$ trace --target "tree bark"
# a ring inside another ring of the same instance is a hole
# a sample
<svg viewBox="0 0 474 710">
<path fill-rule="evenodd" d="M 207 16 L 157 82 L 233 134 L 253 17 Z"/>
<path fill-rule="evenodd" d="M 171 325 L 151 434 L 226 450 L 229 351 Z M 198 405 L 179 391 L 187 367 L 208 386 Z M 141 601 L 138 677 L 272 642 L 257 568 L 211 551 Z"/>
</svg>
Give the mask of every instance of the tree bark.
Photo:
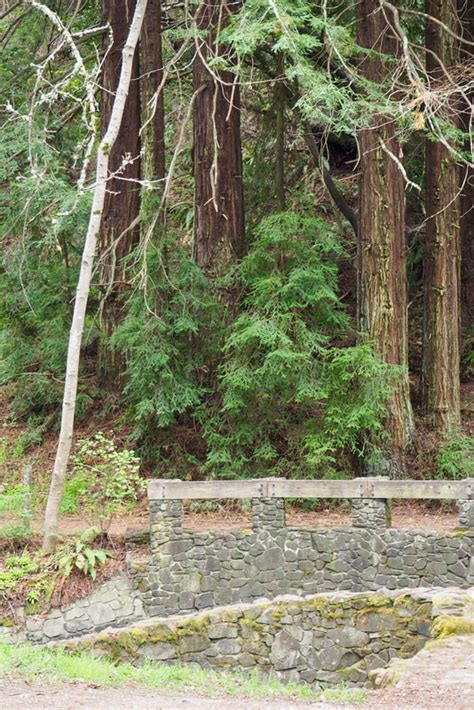
<svg viewBox="0 0 474 710">
<path fill-rule="evenodd" d="M 216 39 L 220 29 L 226 22 L 231 12 L 237 10 L 237 4 L 222 0 L 208 0 L 197 10 L 197 27 L 201 30 L 207 30 L 207 37 L 196 39 L 197 49 L 193 67 L 193 87 L 195 92 L 199 91 L 193 107 L 194 139 L 193 157 L 195 189 L 194 230 L 194 256 L 197 263 L 213 281 L 225 274 L 230 264 L 242 255 L 244 235 L 244 218 L 240 118 L 240 91 L 233 72 L 209 70 L 205 63 L 215 55 L 223 56 L 226 52 L 221 45 L 217 46 Z"/>
<path fill-rule="evenodd" d="M 99 144 L 97 158 L 95 186 L 87 233 L 85 240 L 77 289 L 68 347 L 65 381 L 60 432 L 44 520 L 43 550 L 47 552 L 55 547 L 57 536 L 59 511 L 73 436 L 81 346 L 93 265 L 97 244 L 97 238 L 103 214 L 109 173 L 111 165 L 111 152 L 119 135 L 131 82 L 135 51 L 148 0 L 137 0 L 134 14 L 123 50 L 120 78 L 118 83 L 107 129 Z"/>
<path fill-rule="evenodd" d="M 285 182 L 284 173 L 285 139 L 285 87 L 282 81 L 284 70 L 284 57 L 282 53 L 278 53 L 277 58 L 277 80 L 274 91 L 274 100 L 276 119 L 275 132 L 276 130 L 276 149 L 275 153 L 276 167 L 275 178 L 277 203 L 279 211 L 284 211 L 286 207 Z"/>
<path fill-rule="evenodd" d="M 166 172 L 165 161 L 165 124 L 164 113 L 162 43 L 161 28 L 161 0 L 149 0 L 140 39 L 140 94 L 142 130 L 142 177 L 146 180 L 164 180 Z"/>
<path fill-rule="evenodd" d="M 131 82 L 120 131 L 110 155 L 110 172 L 119 173 L 108 182 L 99 239 L 100 280 L 102 285 L 103 295 L 100 313 L 100 324 L 103 337 L 99 347 L 99 376 L 102 384 L 116 383 L 122 374 L 123 364 L 120 356 L 111 349 L 108 341 L 122 317 L 124 297 L 127 291 L 127 268 L 123 261 L 132 251 L 139 239 L 138 219 L 140 208 L 140 186 L 137 182 L 140 178 L 140 110 L 139 53 L 135 52 Z M 113 35 L 113 43 L 104 60 L 102 78 L 101 109 L 101 128 L 104 135 L 109 123 L 121 71 L 122 51 L 127 38 L 136 0 L 130 0 L 125 4 L 112 0 L 102 0 L 103 19 L 110 24 Z"/>
<path fill-rule="evenodd" d="M 400 151 L 395 126 L 389 117 L 380 115 L 374 117 L 370 128 L 362 130 L 359 135 L 360 157 L 358 248 L 358 306 L 360 331 L 373 342 L 376 351 L 384 362 L 402 367 L 401 375 L 394 383 L 392 396 L 388 406 L 386 426 L 389 437 L 383 467 L 390 477 L 402 477 L 405 472 L 405 453 L 414 436 L 414 427 L 409 388 L 408 363 L 407 286 L 405 252 L 405 203 L 403 175 L 390 153 L 398 158 Z M 397 55 L 398 43 L 377 0 L 361 0 L 357 6 L 357 28 L 359 45 L 375 50 L 378 54 L 364 55 L 359 68 L 365 78 L 380 85 L 386 81 L 390 68 L 381 55 Z"/>
<path fill-rule="evenodd" d="M 422 377 L 422 395 L 425 414 L 433 427 L 443 434 L 460 425 L 460 356 L 459 352 L 460 296 L 460 171 L 447 147 L 437 141 L 426 140 L 426 230 L 424 272 L 424 331 Z M 429 81 L 435 83 L 446 78 L 442 65 L 449 70 L 457 61 L 457 41 L 436 23 L 428 19 L 426 26 L 426 65 Z M 444 0 L 427 0 L 425 12 L 441 21 L 455 32 L 459 31 L 456 13 L 452 5 Z M 456 123 L 456 107 L 451 105 L 452 121 Z"/>
<path fill-rule="evenodd" d="M 462 183 L 461 206 L 461 227 L 461 317 L 462 333 L 464 337 L 473 336 L 474 293 L 474 170 L 471 166 L 462 168 L 461 177 Z M 459 17 L 461 25 L 461 35 L 469 42 L 474 43 L 474 3 L 463 0 L 459 0 Z M 472 106 L 474 102 L 474 91 L 471 91 L 468 97 L 470 104 L 462 107 L 462 128 L 467 135 L 472 129 L 470 123 L 472 119 Z M 461 44 L 460 64 L 472 60 L 472 45 Z M 471 150 L 472 142 L 467 138 L 465 147 L 468 154 Z"/>
</svg>

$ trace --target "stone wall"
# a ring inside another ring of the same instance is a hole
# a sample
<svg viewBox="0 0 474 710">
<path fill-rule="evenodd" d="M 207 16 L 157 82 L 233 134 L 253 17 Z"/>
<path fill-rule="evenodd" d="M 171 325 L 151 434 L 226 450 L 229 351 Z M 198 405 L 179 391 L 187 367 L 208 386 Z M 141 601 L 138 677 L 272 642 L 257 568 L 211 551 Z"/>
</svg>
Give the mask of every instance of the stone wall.
<svg viewBox="0 0 474 710">
<path fill-rule="evenodd" d="M 166 615 L 286 594 L 313 594 L 324 591 L 341 590 L 360 591 L 384 588 L 393 589 L 437 586 L 441 587 L 454 586 L 464 588 L 474 581 L 473 542 L 472 531 L 445 536 L 435 532 L 387 528 L 387 513 L 384 500 L 355 501 L 352 528 L 325 530 L 285 527 L 284 504 L 282 499 L 253 499 L 253 530 L 193 532 L 182 528 L 181 502 L 176 500 L 167 501 L 151 500 L 151 544 L 152 554 L 148 584 L 143 581 L 143 601 L 150 615 Z"/>
<path fill-rule="evenodd" d="M 123 630 L 106 631 L 62 644 L 67 649 L 106 654 L 115 660 L 140 661 L 145 659 L 170 663 L 196 663 L 201 666 L 223 669 L 258 668 L 265 673 L 271 673 L 285 681 L 366 683 L 370 672 L 385 665 L 394 657 L 409 658 L 423 647 L 430 634 L 430 625 L 435 607 L 461 615 L 469 597 L 466 593 L 424 590 L 383 593 L 361 593 L 339 592 L 304 597 L 283 597 L 273 601 L 223 608 L 187 616 L 150 619 Z M 441 604 L 434 601 L 442 596 Z"/>
<path fill-rule="evenodd" d="M 90 595 L 64 607 L 53 609 L 44 616 L 36 615 L 25 615 L 21 610 L 17 610 L 17 616 L 23 616 L 22 626 L 3 627 L 1 636 L 2 640 L 14 642 L 31 641 L 38 643 L 44 643 L 54 640 L 67 638 L 103 629 L 110 626 L 123 626 L 144 618 L 145 614 L 141 597 L 134 589 L 130 580 L 122 575 L 117 575 L 101 585 Z"/>
</svg>

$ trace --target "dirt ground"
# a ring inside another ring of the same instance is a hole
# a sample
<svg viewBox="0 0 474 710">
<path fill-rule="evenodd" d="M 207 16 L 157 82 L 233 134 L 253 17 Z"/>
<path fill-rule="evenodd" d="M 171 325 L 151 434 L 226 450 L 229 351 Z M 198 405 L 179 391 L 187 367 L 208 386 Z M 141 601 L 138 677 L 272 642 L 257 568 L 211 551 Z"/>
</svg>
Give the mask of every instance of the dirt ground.
<svg viewBox="0 0 474 710">
<path fill-rule="evenodd" d="M 474 636 L 448 639 L 422 651 L 408 663 L 397 684 L 391 687 L 370 692 L 366 703 L 354 705 L 339 705 L 325 702 L 309 703 L 280 699 L 266 701 L 229 697 L 209 698 L 193 695 L 171 695 L 134 688 L 99 688 L 80 683 L 45 685 L 31 685 L 22 680 L 6 679 L 0 683 L 0 710 L 75 710 L 80 707 L 95 710 L 308 710 L 340 710 L 352 708 L 362 710 L 440 710 L 444 708 L 451 710 L 472 710 L 474 693 Z"/>
<path fill-rule="evenodd" d="M 398 528 L 424 529 L 446 532 L 453 530 L 458 524 L 458 515 L 455 506 L 442 506 L 413 501 L 393 502 L 392 509 L 392 526 Z M 317 511 L 305 512 L 289 508 L 286 523 L 291 526 L 314 527 L 326 529 L 338 527 L 347 527 L 351 525 L 351 514 L 349 506 L 338 506 Z M 251 526 L 251 516 L 225 508 L 220 512 L 193 513 L 184 512 L 184 526 L 193 530 L 230 529 L 247 528 Z M 147 507 L 143 505 L 128 515 L 123 515 L 112 522 L 110 534 L 120 536 L 129 528 L 148 525 L 149 520 Z M 60 519 L 60 533 L 67 535 L 83 530 L 91 523 L 82 517 L 68 515 Z M 42 520 L 37 519 L 34 526 L 36 530 L 41 531 Z"/>
<path fill-rule="evenodd" d="M 70 710 L 85 708 L 92 710 L 298 710 L 308 710 L 313 707 L 319 710 L 337 710 L 346 706 L 340 706 L 324 703 L 309 704 L 283 699 L 268 701 L 237 698 L 208 698 L 188 695 L 168 696 L 157 692 L 123 688 L 117 689 L 104 689 L 92 688 L 82 684 L 73 684 L 49 686 L 28 686 L 25 682 L 12 681 L 0 686 L 0 710 L 7 710 Z"/>
</svg>

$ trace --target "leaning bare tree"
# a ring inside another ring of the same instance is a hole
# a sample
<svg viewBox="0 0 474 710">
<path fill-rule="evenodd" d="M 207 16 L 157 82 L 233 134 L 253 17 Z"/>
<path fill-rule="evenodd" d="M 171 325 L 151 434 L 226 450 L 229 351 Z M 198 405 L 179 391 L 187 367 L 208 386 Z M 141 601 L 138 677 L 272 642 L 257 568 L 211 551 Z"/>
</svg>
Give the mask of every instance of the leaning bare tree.
<svg viewBox="0 0 474 710">
<path fill-rule="evenodd" d="M 54 548 L 57 536 L 59 508 L 66 475 L 66 471 L 72 443 L 81 345 L 93 265 L 109 174 L 109 155 L 119 133 L 131 79 L 134 56 L 148 0 L 137 0 L 135 11 L 123 52 L 123 56 L 120 76 L 108 127 L 98 147 L 95 185 L 87 233 L 85 240 L 69 339 L 60 433 L 45 515 L 44 528 L 43 551 L 49 551 Z"/>
</svg>

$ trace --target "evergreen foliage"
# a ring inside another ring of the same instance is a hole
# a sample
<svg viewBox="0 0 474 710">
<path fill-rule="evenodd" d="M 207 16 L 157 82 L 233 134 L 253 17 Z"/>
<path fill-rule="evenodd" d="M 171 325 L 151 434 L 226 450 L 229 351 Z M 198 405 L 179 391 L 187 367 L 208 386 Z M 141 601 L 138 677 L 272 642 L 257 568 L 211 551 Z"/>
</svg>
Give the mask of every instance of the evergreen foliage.
<svg viewBox="0 0 474 710">
<path fill-rule="evenodd" d="M 307 0 L 245 0 L 217 31 L 218 56 L 209 56 L 209 69 L 217 75 L 224 70 L 240 82 L 242 151 L 246 230 L 244 254 L 218 280 L 204 274 L 195 263 L 193 237 L 194 196 L 191 127 L 193 93 L 191 74 L 196 39 L 207 36 L 189 17 L 200 3 L 193 1 L 164 11 L 166 151 L 169 185 L 136 185 L 146 197 L 140 218 L 140 243 L 123 266 L 118 324 L 108 343 L 119 355 L 114 392 L 96 377 L 101 308 L 108 292 L 97 270 L 89 300 L 76 411 L 79 420 L 96 405 L 96 414 L 105 416 L 112 400 L 141 456 L 157 474 L 172 477 L 347 476 L 377 457 L 387 442 L 383 422 L 398 369 L 377 359 L 374 346 L 357 334 L 356 239 L 329 197 L 320 172 L 329 172 L 349 207 L 355 211 L 358 133 L 380 115 L 393 122 L 405 155 L 391 156 L 404 169 L 406 179 L 412 386 L 416 395 L 420 356 L 425 225 L 423 140 L 448 144 L 459 161 L 469 160 L 465 133 L 446 109 L 470 87 L 459 66 L 452 69 L 454 82 L 429 85 L 423 73 L 424 21 L 419 3 L 398 3 L 400 27 L 406 34 L 410 64 L 403 53 L 382 58 L 389 68 L 387 81 L 371 82 L 359 71 L 361 59 L 377 56 L 377 50 L 359 47 L 356 38 L 356 6 L 347 2 L 314 3 Z M 29 423 L 24 446 L 37 445 L 46 431 L 57 426 L 63 389 L 68 334 L 93 186 L 91 164 L 85 174 L 85 190 L 77 191 L 89 135 L 84 82 L 68 49 L 53 54 L 58 35 L 44 16 L 32 8 L 17 7 L 2 18 L 0 178 L 0 378 L 12 415 Z M 100 3 L 87 0 L 75 14 L 66 2 L 46 2 L 71 30 L 89 71 L 97 69 L 107 46 L 107 32 L 79 33 L 102 23 Z M 276 115 L 275 86 L 284 86 L 284 176 L 287 211 L 276 212 Z M 463 477 L 467 469 L 458 462 L 469 448 L 462 435 L 441 442 L 437 465 L 439 476 Z M 75 511 L 91 480 L 78 470 L 66 489 L 62 510 Z M 322 159 L 315 170 L 304 139 L 314 136 Z M 464 373 L 472 376 L 472 346 L 463 353 Z M 52 47 L 52 59 L 39 71 Z"/>
<path fill-rule="evenodd" d="M 281 475 L 298 477 L 322 474 L 336 464 L 335 456 L 347 447 L 354 453 L 362 453 L 364 431 L 378 429 L 384 403 L 390 391 L 387 367 L 377 361 L 369 346 L 335 347 L 332 340 L 347 335 L 348 321 L 337 296 L 337 273 L 335 257 L 341 255 L 341 248 L 332 229 L 322 220 L 287 212 L 266 218 L 256 231 L 255 240 L 249 253 L 243 260 L 240 269 L 243 291 L 244 312 L 230 327 L 224 346 L 225 360 L 220 370 L 223 395 L 222 408 L 205 426 L 210 449 L 207 464 L 212 471 L 227 476 Z"/>
</svg>

